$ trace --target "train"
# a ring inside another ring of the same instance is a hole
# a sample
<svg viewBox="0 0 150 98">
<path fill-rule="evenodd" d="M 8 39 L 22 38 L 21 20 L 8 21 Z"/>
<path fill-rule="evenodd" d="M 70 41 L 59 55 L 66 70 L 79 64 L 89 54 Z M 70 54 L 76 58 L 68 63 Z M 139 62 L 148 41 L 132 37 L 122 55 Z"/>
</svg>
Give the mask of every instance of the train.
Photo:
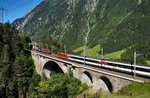
<svg viewBox="0 0 150 98">
<path fill-rule="evenodd" d="M 51 54 L 51 51 L 47 49 L 42 48 L 34 46 L 33 45 L 32 49 L 40 52 Z"/>
<path fill-rule="evenodd" d="M 68 56 L 71 58 L 68 58 L 69 60 L 79 63 L 83 64 L 84 62 L 85 64 L 86 65 L 98 67 L 100 67 L 108 70 L 115 71 L 128 74 L 133 75 L 134 75 L 134 71 L 135 73 L 134 68 L 135 66 L 133 64 L 129 63 L 120 62 L 116 61 L 113 61 L 105 59 L 101 59 L 86 57 L 81 56 L 77 55 L 69 54 Z M 150 66 L 146 65 L 136 65 L 136 74 L 138 76 L 147 77 L 145 78 L 150 78 Z"/>
<path fill-rule="evenodd" d="M 132 63 L 127 63 L 115 61 L 113 61 L 106 59 L 102 59 L 87 57 L 76 55 L 72 54 L 68 54 L 62 53 L 58 52 L 60 53 L 57 53 L 57 57 L 68 60 L 74 62 L 84 64 L 87 66 L 99 67 L 103 68 L 107 70 L 115 71 L 127 74 L 134 75 L 135 70 L 134 69 L 135 65 L 131 64 Z M 145 78 L 150 78 L 150 66 L 146 65 L 136 65 L 136 76 L 147 77 Z M 50 50 L 44 49 L 37 47 L 33 47 L 33 49 L 38 51 L 41 52 L 47 53 L 50 54 L 51 52 Z"/>
<path fill-rule="evenodd" d="M 69 56 L 68 55 L 64 53 L 59 53 L 58 51 L 57 55 L 58 57 L 67 59 L 71 57 Z"/>
</svg>

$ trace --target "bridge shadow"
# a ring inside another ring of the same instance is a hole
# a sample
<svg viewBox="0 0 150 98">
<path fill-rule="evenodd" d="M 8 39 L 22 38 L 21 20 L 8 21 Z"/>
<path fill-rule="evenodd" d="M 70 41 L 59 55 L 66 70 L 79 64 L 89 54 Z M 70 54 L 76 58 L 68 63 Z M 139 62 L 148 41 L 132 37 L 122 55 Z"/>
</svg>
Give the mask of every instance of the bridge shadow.
<svg viewBox="0 0 150 98">
<path fill-rule="evenodd" d="M 91 74 L 89 72 L 85 71 L 84 74 L 86 74 L 90 80 L 91 82 L 92 84 L 93 82 L 93 80 Z"/>
<path fill-rule="evenodd" d="M 110 93 L 113 93 L 113 89 L 112 84 L 108 78 L 103 76 L 99 78 L 102 80 L 103 80 L 103 81 L 106 85 Z"/>
<path fill-rule="evenodd" d="M 88 71 L 84 71 L 82 74 L 81 78 L 79 79 L 84 83 L 85 83 L 90 86 L 94 85 L 93 84 L 93 80 L 91 75 Z"/>
<path fill-rule="evenodd" d="M 47 76 L 45 77 L 49 77 L 53 74 L 58 73 L 64 73 L 60 66 L 55 62 L 53 61 L 50 61 L 46 62 L 46 63 L 43 67 L 42 72 Z"/>
</svg>

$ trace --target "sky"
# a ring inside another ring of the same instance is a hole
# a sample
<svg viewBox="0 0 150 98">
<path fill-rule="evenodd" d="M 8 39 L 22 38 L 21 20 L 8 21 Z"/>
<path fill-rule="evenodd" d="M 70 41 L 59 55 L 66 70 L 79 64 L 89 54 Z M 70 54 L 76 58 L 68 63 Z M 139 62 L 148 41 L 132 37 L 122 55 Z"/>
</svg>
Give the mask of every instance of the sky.
<svg viewBox="0 0 150 98">
<path fill-rule="evenodd" d="M 11 24 L 15 19 L 20 18 L 30 11 L 32 9 L 38 5 L 41 1 L 44 1 L 42 0 L 0 0 L 0 9 L 2 8 L 6 9 L 7 11 L 8 12 L 4 11 L 3 17 L 4 15 L 3 21 L 4 19 L 4 23 L 9 21 Z M 0 10 L 0 22 L 2 22 L 2 11 Z"/>
</svg>

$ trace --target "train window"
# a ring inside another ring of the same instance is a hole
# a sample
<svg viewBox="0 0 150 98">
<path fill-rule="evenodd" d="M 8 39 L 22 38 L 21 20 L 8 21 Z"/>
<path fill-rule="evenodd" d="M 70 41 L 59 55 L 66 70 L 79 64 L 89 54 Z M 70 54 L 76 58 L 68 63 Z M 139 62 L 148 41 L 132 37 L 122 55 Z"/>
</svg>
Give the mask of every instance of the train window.
<svg viewBox="0 0 150 98">
<path fill-rule="evenodd" d="M 147 72 L 150 72 L 150 69 L 140 68 L 136 67 L 136 70 Z"/>
<path fill-rule="evenodd" d="M 71 58 L 82 60 L 85 60 L 83 58 L 73 57 L 71 55 Z"/>
<path fill-rule="evenodd" d="M 96 63 L 98 62 L 96 60 L 92 60 L 86 59 L 86 61 Z"/>
</svg>

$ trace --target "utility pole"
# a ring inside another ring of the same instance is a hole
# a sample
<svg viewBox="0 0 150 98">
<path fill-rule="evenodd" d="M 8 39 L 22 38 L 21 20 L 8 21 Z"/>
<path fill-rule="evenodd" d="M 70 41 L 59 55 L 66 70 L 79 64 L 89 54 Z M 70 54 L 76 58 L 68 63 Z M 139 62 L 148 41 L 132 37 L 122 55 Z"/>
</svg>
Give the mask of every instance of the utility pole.
<svg viewBox="0 0 150 98">
<path fill-rule="evenodd" d="M 6 12 L 9 11 L 3 8 L 0 8 L 1 12 L 2 10 L 1 16 L 2 24 L 3 22 L 3 12 L 6 11 Z"/>
<path fill-rule="evenodd" d="M 84 51 L 84 66 L 85 64 L 85 47 L 83 51 Z"/>
<path fill-rule="evenodd" d="M 101 49 L 102 58 L 103 60 L 103 46 Z"/>
<path fill-rule="evenodd" d="M 48 44 L 46 44 L 46 49 L 48 49 Z"/>
<path fill-rule="evenodd" d="M 66 45 L 64 45 L 64 51 L 66 55 Z"/>
<path fill-rule="evenodd" d="M 53 55 L 53 46 L 51 46 L 52 52 Z"/>
<path fill-rule="evenodd" d="M 136 52 L 134 52 L 134 79 L 136 76 Z"/>
<path fill-rule="evenodd" d="M 134 53 L 134 79 L 136 76 L 136 57 L 141 56 L 139 55 L 144 55 L 142 54 L 137 54 L 135 51 Z M 150 53 L 145 54 L 148 55 L 150 54 Z"/>
</svg>

